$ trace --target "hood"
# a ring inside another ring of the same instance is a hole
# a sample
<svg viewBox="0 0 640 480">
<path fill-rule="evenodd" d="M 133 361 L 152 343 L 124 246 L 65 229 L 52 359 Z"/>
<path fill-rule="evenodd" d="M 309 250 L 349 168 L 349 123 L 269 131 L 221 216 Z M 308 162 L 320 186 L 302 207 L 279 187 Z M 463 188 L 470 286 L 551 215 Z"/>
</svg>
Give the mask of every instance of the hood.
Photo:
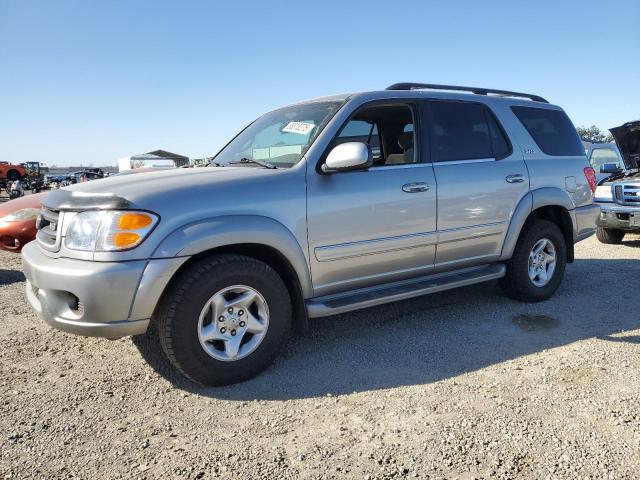
<svg viewBox="0 0 640 480">
<path fill-rule="evenodd" d="M 212 183 L 232 181 L 239 178 L 253 177 L 264 173 L 269 170 L 256 167 L 208 167 L 204 168 L 186 168 L 159 170 L 145 172 L 134 175 L 116 175 L 88 182 L 80 183 L 64 188 L 71 191 L 94 193 L 111 193 L 129 197 L 133 197 L 142 192 L 159 190 L 166 191 L 176 189 L 189 188 L 204 184 L 208 185 Z"/>
<path fill-rule="evenodd" d="M 609 185 L 615 182 L 618 184 L 623 183 L 627 183 L 638 184 L 640 181 L 640 171 L 636 169 L 628 170 L 610 176 L 599 182 L 598 185 Z"/>
<path fill-rule="evenodd" d="M 609 129 L 615 140 L 624 159 L 626 164 L 631 168 L 640 168 L 640 121 L 631 121 L 633 122 L 628 122 L 621 126 Z"/>
<path fill-rule="evenodd" d="M 67 192 L 71 194 L 66 196 L 65 204 L 60 206 L 64 209 L 74 209 L 72 205 L 67 205 L 66 201 L 73 202 L 79 202 L 78 208 L 88 206 L 80 204 L 87 202 L 96 201 L 95 207 L 102 208 L 98 205 L 105 199 L 111 201 L 125 202 L 129 206 L 135 208 L 149 208 L 153 205 L 169 202 L 182 202 L 191 198 L 196 198 L 201 194 L 208 195 L 211 199 L 215 191 L 223 187 L 230 188 L 253 179 L 263 178 L 275 175 L 287 169 L 273 170 L 254 167 L 206 167 L 162 170 L 131 175 L 114 176 L 73 185 L 62 189 L 60 193 Z"/>
</svg>

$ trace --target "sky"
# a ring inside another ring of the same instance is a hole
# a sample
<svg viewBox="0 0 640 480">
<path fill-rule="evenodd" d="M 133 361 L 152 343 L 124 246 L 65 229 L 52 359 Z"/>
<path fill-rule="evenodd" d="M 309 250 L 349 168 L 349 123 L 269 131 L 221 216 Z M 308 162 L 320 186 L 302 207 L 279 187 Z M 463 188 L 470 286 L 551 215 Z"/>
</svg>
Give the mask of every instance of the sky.
<svg viewBox="0 0 640 480">
<path fill-rule="evenodd" d="M 538 94 L 563 107 L 577 126 L 594 124 L 606 129 L 640 117 L 640 63 L 637 56 L 640 1 L 624 0 L 610 2 L 546 0 L 528 2 L 498 1 L 296 1 L 111 1 L 107 2 L 0 0 L 0 160 L 13 162 L 38 161 L 51 165 L 111 165 L 120 158 L 161 148 L 192 157 L 213 156 L 235 133 L 262 113 L 297 100 L 345 92 L 379 90 L 399 81 L 452 84 L 513 90 Z"/>
</svg>

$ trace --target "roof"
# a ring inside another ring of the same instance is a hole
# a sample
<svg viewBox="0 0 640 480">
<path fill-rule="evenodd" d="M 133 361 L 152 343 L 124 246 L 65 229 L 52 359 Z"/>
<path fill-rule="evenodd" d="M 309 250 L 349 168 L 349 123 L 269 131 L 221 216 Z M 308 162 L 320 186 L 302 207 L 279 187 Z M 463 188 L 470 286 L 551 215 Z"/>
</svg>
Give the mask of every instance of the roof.
<svg viewBox="0 0 640 480">
<path fill-rule="evenodd" d="M 550 103 L 545 99 L 537 95 L 519 92 L 495 89 L 475 87 L 437 84 L 430 84 L 407 82 L 396 83 L 386 88 L 386 90 L 425 90 L 448 91 L 459 91 L 472 93 L 478 95 L 482 95 L 487 96 L 492 95 L 500 97 L 525 98 L 535 102 L 546 103 Z"/>
<path fill-rule="evenodd" d="M 322 97 L 294 103 L 288 106 L 325 101 L 348 101 L 356 98 L 365 101 L 380 99 L 414 99 L 419 98 L 467 101 L 471 100 L 487 104 L 506 104 L 512 106 L 525 106 L 558 110 L 558 106 L 546 102 L 544 98 L 537 95 L 483 88 L 420 84 L 395 84 L 390 87 L 400 86 L 404 88 L 360 92 Z M 407 85 L 426 85 L 426 88 L 417 87 L 406 88 Z"/>
</svg>

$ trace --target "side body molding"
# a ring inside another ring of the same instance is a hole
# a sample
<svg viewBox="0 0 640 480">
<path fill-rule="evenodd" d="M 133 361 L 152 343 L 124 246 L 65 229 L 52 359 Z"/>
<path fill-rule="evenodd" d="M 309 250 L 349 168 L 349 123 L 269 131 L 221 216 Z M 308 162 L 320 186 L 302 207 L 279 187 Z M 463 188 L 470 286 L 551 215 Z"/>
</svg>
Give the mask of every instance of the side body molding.
<svg viewBox="0 0 640 480">
<path fill-rule="evenodd" d="M 242 244 L 257 244 L 271 247 L 280 252 L 290 263 L 297 275 L 304 298 L 309 298 L 313 296 L 313 290 L 307 259 L 301 246 L 292 232 L 280 222 L 271 218 L 255 215 L 240 215 L 238 216 L 223 216 L 206 219 L 179 228 L 167 236 L 154 251 L 152 258 L 168 258 L 192 256 L 211 249 L 219 247 Z"/>
<path fill-rule="evenodd" d="M 503 245 L 500 260 L 508 260 L 512 255 L 521 231 L 530 213 L 539 208 L 550 205 L 563 207 L 568 211 L 572 220 L 574 236 L 574 242 L 577 228 L 574 211 L 575 207 L 571 199 L 567 193 L 558 188 L 548 187 L 544 187 L 530 192 L 525 196 L 521 200 L 514 211 Z"/>
</svg>

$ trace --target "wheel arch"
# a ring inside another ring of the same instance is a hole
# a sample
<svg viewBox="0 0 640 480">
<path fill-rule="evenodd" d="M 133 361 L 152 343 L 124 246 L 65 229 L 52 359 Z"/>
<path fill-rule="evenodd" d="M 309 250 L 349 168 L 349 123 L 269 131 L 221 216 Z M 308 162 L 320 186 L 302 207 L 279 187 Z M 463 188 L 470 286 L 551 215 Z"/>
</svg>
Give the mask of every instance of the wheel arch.
<svg viewBox="0 0 640 480">
<path fill-rule="evenodd" d="M 300 245 L 290 231 L 282 224 L 272 219 L 258 216 L 240 216 L 238 217 L 221 217 L 185 226 L 173 232 L 157 247 L 152 257 L 157 258 L 188 256 L 189 258 L 172 276 L 163 292 L 167 290 L 181 273 L 195 262 L 210 256 L 229 254 L 239 254 L 259 260 L 273 268 L 282 278 L 291 296 L 295 327 L 306 328 L 307 318 L 304 300 L 313 296 L 312 284 L 307 260 Z"/>
<path fill-rule="evenodd" d="M 575 206 L 567 193 L 560 189 L 548 187 L 535 190 L 526 195 L 517 206 L 512 217 L 505 239 L 500 259 L 505 260 L 511 258 L 521 231 L 527 223 L 540 219 L 551 221 L 559 227 L 564 237 L 567 253 L 567 262 L 571 263 L 574 259 L 574 246 L 577 228 L 574 210 Z"/>
<path fill-rule="evenodd" d="M 9 168 L 6 172 L 6 178 L 9 180 L 13 181 L 15 180 L 20 179 L 25 175 L 19 169 L 15 168 Z"/>
</svg>

